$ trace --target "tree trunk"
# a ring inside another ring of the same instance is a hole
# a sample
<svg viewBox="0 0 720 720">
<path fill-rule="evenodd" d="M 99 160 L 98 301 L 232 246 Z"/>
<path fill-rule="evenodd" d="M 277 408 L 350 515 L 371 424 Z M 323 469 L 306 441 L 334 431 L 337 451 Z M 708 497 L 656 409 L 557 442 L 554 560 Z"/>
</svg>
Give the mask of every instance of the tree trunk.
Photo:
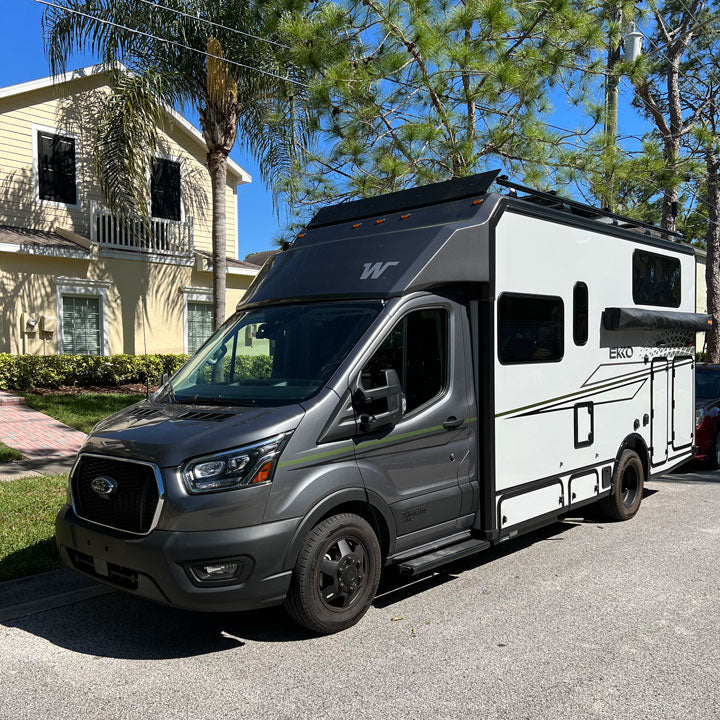
<svg viewBox="0 0 720 720">
<path fill-rule="evenodd" d="M 712 150 L 706 153 L 708 226 L 706 234 L 706 248 L 707 252 L 705 273 L 707 290 L 707 312 L 713 315 L 713 324 L 710 330 L 706 335 L 707 345 L 707 361 L 713 363 L 720 363 L 720 225 L 720 187 L 719 183 L 720 165 L 720 159 Z"/>
<path fill-rule="evenodd" d="M 213 276 L 213 330 L 217 329 L 225 320 L 226 278 L 226 199 L 227 153 L 222 149 L 215 149 L 208 152 L 207 158 L 212 190 L 212 266 Z"/>
<path fill-rule="evenodd" d="M 679 196 L 677 180 L 680 149 L 680 139 L 682 135 L 683 125 L 679 81 L 679 71 L 680 55 L 677 51 L 669 59 L 667 70 L 667 100 L 669 116 L 669 136 L 664 138 L 664 153 L 666 169 L 669 174 L 669 184 L 664 188 L 662 210 L 662 226 L 664 230 L 676 231 L 676 220 L 678 196 Z"/>
</svg>

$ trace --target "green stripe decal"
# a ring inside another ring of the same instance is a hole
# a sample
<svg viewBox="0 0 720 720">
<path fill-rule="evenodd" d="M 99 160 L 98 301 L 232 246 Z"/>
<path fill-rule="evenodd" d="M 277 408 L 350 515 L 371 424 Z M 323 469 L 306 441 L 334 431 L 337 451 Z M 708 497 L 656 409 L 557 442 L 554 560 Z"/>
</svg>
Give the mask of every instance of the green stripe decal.
<svg viewBox="0 0 720 720">
<path fill-rule="evenodd" d="M 358 451 L 374 447 L 392 442 L 399 441 L 442 430 L 442 424 L 413 431 L 366 441 L 358 444 L 356 448 Z M 335 457 L 347 453 L 352 456 L 352 446 L 346 446 L 344 447 L 335 449 L 303 457 L 280 462 L 277 467 L 281 468 L 331 457 Z M 463 424 L 467 425 L 477 421 L 477 417 L 465 419 Z"/>
<path fill-rule="evenodd" d="M 628 385 L 646 379 L 642 376 L 635 379 L 629 379 L 625 378 L 605 385 L 601 385 L 548 399 L 535 403 L 510 410 L 495 414 L 496 418 L 502 417 L 511 414 L 534 408 L 558 401 L 582 395 L 586 395 L 590 396 L 600 390 Z"/>
</svg>

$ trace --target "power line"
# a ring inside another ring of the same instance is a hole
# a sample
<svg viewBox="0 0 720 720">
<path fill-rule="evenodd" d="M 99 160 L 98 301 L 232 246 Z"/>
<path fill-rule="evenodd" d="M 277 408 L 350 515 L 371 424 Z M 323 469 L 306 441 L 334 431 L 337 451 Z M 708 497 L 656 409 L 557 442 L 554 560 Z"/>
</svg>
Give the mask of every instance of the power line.
<svg viewBox="0 0 720 720">
<path fill-rule="evenodd" d="M 189 13 L 149 0 L 140 0 L 140 2 L 157 9 L 163 9 L 181 16 L 216 27 L 220 28 L 227 31 L 267 43 L 286 49 L 291 49 L 288 45 L 256 35 L 234 28 L 226 26 L 222 24 L 199 16 L 195 16 Z"/>
<path fill-rule="evenodd" d="M 151 33 L 136 29 L 84 12 L 52 3 L 47 0 L 34 0 L 34 2 L 54 8 L 61 11 L 81 16 L 99 23 L 114 27 L 145 37 L 205 56 L 209 58 L 217 59 L 232 65 L 264 74 L 289 83 L 304 87 L 310 87 L 306 83 L 285 77 L 275 73 L 242 63 L 192 47 L 176 41 L 160 37 Z"/>
</svg>

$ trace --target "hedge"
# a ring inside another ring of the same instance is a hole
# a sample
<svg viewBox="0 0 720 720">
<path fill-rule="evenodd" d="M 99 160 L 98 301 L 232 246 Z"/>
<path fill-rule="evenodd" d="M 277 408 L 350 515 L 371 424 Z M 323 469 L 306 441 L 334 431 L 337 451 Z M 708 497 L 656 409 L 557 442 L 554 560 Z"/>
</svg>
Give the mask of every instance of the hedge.
<svg viewBox="0 0 720 720">
<path fill-rule="evenodd" d="M 189 357 L 183 354 L 160 354 L 141 356 L 120 354 L 111 356 L 59 355 L 38 356 L 34 355 L 13 355 L 0 353 L 0 390 L 23 390 L 35 387 L 55 388 L 63 385 L 86 386 L 90 385 L 107 386 L 148 381 L 154 384 L 158 384 L 163 373 L 173 374 Z"/>
</svg>

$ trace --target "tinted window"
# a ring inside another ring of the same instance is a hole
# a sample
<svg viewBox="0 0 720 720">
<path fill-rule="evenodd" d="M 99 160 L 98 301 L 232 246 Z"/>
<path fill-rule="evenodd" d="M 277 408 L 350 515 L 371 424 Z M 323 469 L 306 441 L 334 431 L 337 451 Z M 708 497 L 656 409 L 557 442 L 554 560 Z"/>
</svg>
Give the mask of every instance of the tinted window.
<svg viewBox="0 0 720 720">
<path fill-rule="evenodd" d="M 675 307 L 679 307 L 681 299 L 681 276 L 680 259 L 661 255 L 641 250 L 636 250 L 633 255 L 633 299 L 636 304 Z"/>
<path fill-rule="evenodd" d="M 181 210 L 180 201 L 181 197 L 180 184 L 180 163 L 163 159 L 157 159 L 153 161 L 151 182 L 151 213 L 153 217 L 179 221 L 181 217 Z"/>
<path fill-rule="evenodd" d="M 498 358 L 503 364 L 550 362 L 559 361 L 563 356 L 563 301 L 560 297 L 503 293 L 498 302 Z"/>
<path fill-rule="evenodd" d="M 40 199 L 64 203 L 73 205 L 77 204 L 75 140 L 71 138 L 44 132 L 38 132 L 38 190 Z"/>
<path fill-rule="evenodd" d="M 579 346 L 586 344 L 588 337 L 588 292 L 587 285 L 582 282 L 577 282 L 574 288 L 573 297 L 573 333 L 574 343 Z"/>
<path fill-rule="evenodd" d="M 720 399 L 720 370 L 713 371 L 699 370 L 696 373 L 696 398 L 705 400 L 712 399 Z"/>
<path fill-rule="evenodd" d="M 383 370 L 393 368 L 398 374 L 406 402 L 405 413 L 411 412 L 440 394 L 446 386 L 447 376 L 447 313 L 441 309 L 429 309 L 412 312 L 399 321 L 362 371 L 362 385 L 366 390 L 384 385 Z"/>
</svg>

